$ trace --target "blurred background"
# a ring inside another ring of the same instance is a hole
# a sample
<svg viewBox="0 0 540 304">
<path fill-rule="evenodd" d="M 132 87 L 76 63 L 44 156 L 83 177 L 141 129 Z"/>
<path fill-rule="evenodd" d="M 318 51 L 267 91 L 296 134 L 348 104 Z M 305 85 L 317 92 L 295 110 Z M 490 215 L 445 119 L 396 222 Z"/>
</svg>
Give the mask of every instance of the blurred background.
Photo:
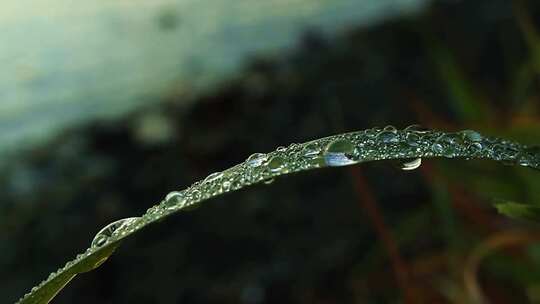
<svg viewBox="0 0 540 304">
<path fill-rule="evenodd" d="M 180 190 L 213 172 L 233 166 L 255 152 L 268 152 L 280 146 L 342 132 L 392 124 L 400 128 L 413 124 L 452 131 L 467 128 L 529 144 L 540 144 L 540 2 L 497 0 L 275 0 L 261 1 L 219 0 L 93 1 L 85 3 L 62 0 L 26 0 L 3 3 L 0 12 L 0 299 L 9 304 L 89 245 L 95 233 L 112 221 L 142 214 L 172 190 Z M 426 160 L 419 169 L 406 173 L 390 162 L 367 163 L 350 168 L 326 169 L 279 178 L 271 185 L 260 185 L 206 202 L 194 211 L 178 214 L 126 241 L 102 267 L 77 277 L 54 299 L 53 303 L 498 303 L 540 303 L 540 177 L 539 173 L 490 161 Z M 519 203 L 526 207 L 502 216 L 494 205 L 503 202 Z"/>
</svg>

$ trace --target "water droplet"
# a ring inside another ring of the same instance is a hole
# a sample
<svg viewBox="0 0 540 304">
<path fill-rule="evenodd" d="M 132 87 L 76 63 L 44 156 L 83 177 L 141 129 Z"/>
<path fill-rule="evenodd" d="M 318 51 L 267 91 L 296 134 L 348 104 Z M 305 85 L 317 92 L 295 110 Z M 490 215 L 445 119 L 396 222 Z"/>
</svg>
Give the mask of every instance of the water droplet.
<svg viewBox="0 0 540 304">
<path fill-rule="evenodd" d="M 221 172 L 216 172 L 207 176 L 204 181 L 206 183 L 210 183 L 216 180 L 221 178 L 223 175 L 223 173 Z"/>
<path fill-rule="evenodd" d="M 100 234 L 101 235 L 96 235 L 92 242 L 91 248 L 92 247 L 100 247 L 104 245 L 108 241 L 109 237 L 109 236 L 104 235 Z"/>
<path fill-rule="evenodd" d="M 520 155 L 518 158 L 517 163 L 522 166 L 529 166 L 530 164 L 530 163 L 528 159 L 525 155 Z"/>
<path fill-rule="evenodd" d="M 319 147 L 316 144 L 312 143 L 305 146 L 302 153 L 305 158 L 312 159 L 318 157 L 321 151 Z"/>
<path fill-rule="evenodd" d="M 438 154 L 442 154 L 444 150 L 444 149 L 443 145 L 437 142 L 435 143 L 431 146 L 431 150 L 435 153 Z"/>
<path fill-rule="evenodd" d="M 201 191 L 197 189 L 192 189 L 190 195 L 192 201 L 196 201 L 200 200 L 201 196 Z"/>
<path fill-rule="evenodd" d="M 139 219 L 138 217 L 130 217 L 132 218 L 127 218 L 119 220 L 109 224 L 99 231 L 96 235 L 92 241 L 91 246 L 95 248 L 100 247 L 106 244 L 116 231 L 120 229 L 124 226 L 128 225 Z"/>
<path fill-rule="evenodd" d="M 465 130 L 460 133 L 462 134 L 464 139 L 473 142 L 478 142 L 482 141 L 483 138 L 481 134 L 473 130 Z"/>
<path fill-rule="evenodd" d="M 288 149 L 287 148 L 283 146 L 279 146 L 276 150 L 278 152 L 284 152 Z"/>
<path fill-rule="evenodd" d="M 283 170 L 285 167 L 285 161 L 282 157 L 278 156 L 273 156 L 269 161 L 267 165 L 268 169 L 272 172 L 276 173 L 277 172 L 283 171 Z"/>
<path fill-rule="evenodd" d="M 397 131 L 396 127 L 392 126 L 393 125 L 389 125 L 387 127 L 386 125 L 383 129 L 384 131 L 395 132 L 393 133 L 397 132 Z"/>
<path fill-rule="evenodd" d="M 324 156 L 325 162 L 328 166 L 342 166 L 352 164 L 356 162 L 351 157 L 354 152 L 355 148 L 353 144 L 347 139 L 336 139 L 328 144 L 324 152 Z"/>
<path fill-rule="evenodd" d="M 311 168 L 325 166 L 325 161 L 321 154 L 322 151 L 318 144 L 312 143 L 305 146 L 302 151 L 301 154 L 305 161 L 302 165 L 303 168 Z"/>
<path fill-rule="evenodd" d="M 474 142 L 467 147 L 472 154 L 474 154 L 478 153 L 483 150 L 483 145 L 479 142 Z"/>
<path fill-rule="evenodd" d="M 490 152 L 492 153 L 494 158 L 498 160 L 502 160 L 509 161 L 509 163 L 516 160 L 516 158 L 518 155 L 520 151 L 513 147 L 507 146 L 502 143 L 501 144 L 497 144 L 493 145 Z"/>
<path fill-rule="evenodd" d="M 146 211 L 146 215 L 151 215 L 155 213 L 159 210 L 158 206 L 153 206 L 149 208 Z"/>
<path fill-rule="evenodd" d="M 416 169 L 420 167 L 422 162 L 422 159 L 420 158 L 415 158 L 417 159 L 407 161 L 402 163 L 401 165 L 401 169 L 405 171 L 408 171 Z"/>
<path fill-rule="evenodd" d="M 253 167 L 258 167 L 260 166 L 267 161 L 267 155 L 263 153 L 255 153 L 248 157 L 247 161 L 246 161 L 248 166 Z"/>
<path fill-rule="evenodd" d="M 409 126 L 404 129 L 405 132 L 425 133 L 430 132 L 428 131 L 432 131 L 431 130 L 422 126 L 418 124 L 414 124 Z"/>
<path fill-rule="evenodd" d="M 411 147 L 416 147 L 420 146 L 420 142 L 421 140 L 420 136 L 414 133 L 411 133 L 407 135 L 406 140 L 407 145 L 408 145 Z"/>
<path fill-rule="evenodd" d="M 302 146 L 297 143 L 291 143 L 288 148 L 290 150 L 295 150 L 300 147 Z"/>
<path fill-rule="evenodd" d="M 382 131 L 382 129 L 377 127 L 374 128 L 365 130 L 364 133 L 366 137 L 371 138 L 375 137 L 378 134 Z"/>
<path fill-rule="evenodd" d="M 442 151 L 438 152 L 447 157 L 451 158 L 455 157 L 459 154 L 463 141 L 460 137 L 457 137 L 451 134 L 447 134 L 442 136 L 438 139 L 438 144 L 439 142 L 442 146 Z"/>
<path fill-rule="evenodd" d="M 465 145 L 465 141 L 461 135 L 456 133 L 452 133 L 454 134 L 448 134 L 442 138 L 447 142 L 447 143 L 456 145 L 463 146 Z"/>
<path fill-rule="evenodd" d="M 378 134 L 377 137 L 380 141 L 386 144 L 388 144 L 395 143 L 399 141 L 398 135 L 395 132 L 386 130 Z"/>
<path fill-rule="evenodd" d="M 172 210 L 180 208 L 185 204 L 186 200 L 185 196 L 183 192 L 173 191 L 175 192 L 170 192 L 166 197 L 164 203 L 164 207 L 168 210 Z"/>
<path fill-rule="evenodd" d="M 274 182 L 274 178 L 267 178 L 269 179 L 266 179 L 262 182 L 267 185 L 268 185 Z"/>
</svg>

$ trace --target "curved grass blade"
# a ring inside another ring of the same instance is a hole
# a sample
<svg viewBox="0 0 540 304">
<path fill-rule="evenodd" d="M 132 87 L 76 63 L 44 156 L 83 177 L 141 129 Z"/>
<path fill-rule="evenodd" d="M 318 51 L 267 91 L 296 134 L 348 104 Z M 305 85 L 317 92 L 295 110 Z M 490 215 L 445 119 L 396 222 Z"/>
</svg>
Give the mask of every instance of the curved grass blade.
<svg viewBox="0 0 540 304">
<path fill-rule="evenodd" d="M 405 160 L 438 157 L 474 159 L 489 159 L 509 164 L 515 164 L 540 170 L 540 149 L 536 147 L 528 147 L 508 140 L 486 137 L 475 131 L 469 130 L 452 133 L 419 129 L 415 125 L 399 131 L 390 125 L 384 128 L 376 128 L 336 135 L 300 144 L 293 143 L 287 147 L 280 147 L 276 150 L 267 154 L 255 153 L 244 162 L 222 172 L 217 172 L 183 190 L 169 193 L 163 201 L 147 210 L 141 217 L 130 218 L 114 222 L 100 231 L 92 242 L 91 247 L 51 275 L 21 298 L 17 303 L 24 304 L 35 304 L 48 303 L 76 274 L 89 271 L 99 266 L 109 257 L 125 238 L 134 234 L 146 226 L 221 194 L 238 190 L 251 185 L 272 180 L 279 176 L 302 171 L 326 167 L 345 166 L 370 161 L 400 159 Z"/>
</svg>

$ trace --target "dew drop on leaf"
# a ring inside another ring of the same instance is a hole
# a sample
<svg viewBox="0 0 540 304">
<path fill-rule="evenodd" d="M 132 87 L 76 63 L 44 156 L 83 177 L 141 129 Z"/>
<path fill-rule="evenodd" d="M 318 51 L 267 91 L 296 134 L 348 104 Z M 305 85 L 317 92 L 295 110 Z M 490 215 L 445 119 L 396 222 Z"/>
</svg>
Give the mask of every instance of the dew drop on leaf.
<svg viewBox="0 0 540 304">
<path fill-rule="evenodd" d="M 223 173 L 221 172 L 216 172 L 207 176 L 204 181 L 206 183 L 210 183 L 221 178 L 223 175 Z"/>
<path fill-rule="evenodd" d="M 473 154 L 478 153 L 483 150 L 483 145 L 479 142 L 475 142 L 473 143 L 466 148 Z"/>
<path fill-rule="evenodd" d="M 414 133 L 411 133 L 407 135 L 406 140 L 406 144 L 411 147 L 414 148 L 416 148 L 420 146 L 421 144 L 421 140 L 420 136 Z"/>
<path fill-rule="evenodd" d="M 319 155 L 321 151 L 320 150 L 316 144 L 309 144 L 305 146 L 302 152 L 303 157 L 308 158 L 306 159 L 311 159 L 315 158 Z"/>
<path fill-rule="evenodd" d="M 415 125 L 411 125 L 405 128 L 404 131 L 408 133 L 410 132 L 419 133 L 427 133 L 431 131 L 430 129 L 426 128 L 421 125 L 417 124 L 413 124 Z"/>
<path fill-rule="evenodd" d="M 263 181 L 263 183 L 267 185 L 272 184 L 274 182 L 274 178 L 269 178 Z"/>
<path fill-rule="evenodd" d="M 389 125 L 387 127 L 386 125 L 383 129 L 384 131 L 395 132 L 393 133 L 397 132 L 397 130 L 395 126 Z"/>
<path fill-rule="evenodd" d="M 415 158 L 417 159 L 407 161 L 402 163 L 401 165 L 401 169 L 405 171 L 415 170 L 421 166 L 422 160 L 421 158 Z"/>
<path fill-rule="evenodd" d="M 92 247 L 100 247 L 104 245 L 105 245 L 109 238 L 110 237 L 103 234 L 100 234 L 96 235 L 92 242 Z"/>
<path fill-rule="evenodd" d="M 285 167 L 285 161 L 282 157 L 278 156 L 273 156 L 269 161 L 267 165 L 268 169 L 272 172 L 275 173 L 283 171 L 283 170 Z"/>
<path fill-rule="evenodd" d="M 471 130 L 465 130 L 460 133 L 462 134 L 464 139 L 473 142 L 478 142 L 482 141 L 483 138 L 481 134 L 475 131 Z"/>
<path fill-rule="evenodd" d="M 386 144 L 388 144 L 395 143 L 399 141 L 398 135 L 395 132 L 391 131 L 383 131 L 377 135 L 377 139 Z"/>
<path fill-rule="evenodd" d="M 164 203 L 164 207 L 169 210 L 172 210 L 180 208 L 185 204 L 186 200 L 185 196 L 183 192 L 173 191 L 168 194 L 165 199 Z"/>
<path fill-rule="evenodd" d="M 438 154 L 442 154 L 444 150 L 444 148 L 441 143 L 436 142 L 438 143 L 434 143 L 431 147 L 431 149 L 434 153 Z"/>
<path fill-rule="evenodd" d="M 263 153 L 255 153 L 248 157 L 248 158 L 246 162 L 248 166 L 253 167 L 258 167 L 262 165 L 267 159 L 267 155 Z"/>
<path fill-rule="evenodd" d="M 354 152 L 355 148 L 351 141 L 347 139 L 336 139 L 328 144 L 325 149 L 324 154 L 325 163 L 329 166 L 343 166 L 355 163 L 357 162 L 351 158 Z"/>
<path fill-rule="evenodd" d="M 101 247 L 107 243 L 113 235 L 114 232 L 118 230 L 123 226 L 130 224 L 139 219 L 138 217 L 130 217 L 132 218 L 127 218 L 119 220 L 109 224 L 99 231 L 94 238 L 91 243 L 91 247 L 96 248 Z"/>
</svg>

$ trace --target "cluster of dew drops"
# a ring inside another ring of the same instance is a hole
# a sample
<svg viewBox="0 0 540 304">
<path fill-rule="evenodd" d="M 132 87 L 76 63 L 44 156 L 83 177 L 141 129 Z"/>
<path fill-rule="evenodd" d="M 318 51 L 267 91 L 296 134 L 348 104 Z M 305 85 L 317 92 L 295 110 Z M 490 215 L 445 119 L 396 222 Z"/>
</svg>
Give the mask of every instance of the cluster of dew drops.
<svg viewBox="0 0 540 304">
<path fill-rule="evenodd" d="M 144 216 L 121 219 L 106 226 L 97 233 L 86 252 L 78 255 L 76 259 L 67 263 L 64 269 L 68 268 L 105 245 L 126 236 L 150 223 L 161 219 L 165 216 L 176 211 L 192 209 L 199 202 L 220 194 L 236 190 L 259 182 L 270 183 L 279 175 L 322 167 L 331 167 L 344 166 L 367 161 L 398 159 L 402 161 L 401 170 L 413 170 L 421 166 L 422 158 L 431 157 L 445 157 L 450 158 L 459 157 L 467 159 L 480 158 L 492 159 L 508 164 L 515 164 L 540 169 L 540 150 L 538 146 L 528 147 L 506 140 L 486 137 L 473 130 L 466 130 L 453 133 L 442 132 L 424 129 L 416 124 L 400 130 L 390 126 L 336 135 L 300 144 L 293 143 L 287 147 L 279 147 L 273 152 L 252 154 L 242 163 L 224 171 L 212 173 L 203 180 L 195 183 L 183 191 L 170 192 L 161 203 L 148 209 Z M 63 271 L 61 268 L 58 272 L 52 273 L 44 283 Z"/>
<path fill-rule="evenodd" d="M 478 158 L 487 158 L 502 161 L 508 164 L 517 164 L 536 168 L 540 168 L 540 151 L 538 147 L 527 147 L 505 140 L 486 137 L 473 130 L 466 130 L 453 133 L 442 132 L 425 129 L 417 125 L 398 130 L 392 126 L 371 129 L 332 136 L 300 144 L 293 143 L 287 147 L 279 147 L 272 153 L 255 153 L 248 157 L 245 162 L 224 171 L 213 173 L 184 190 L 170 192 L 161 203 L 148 209 L 142 217 L 122 219 L 108 225 L 97 234 L 92 242 L 92 247 L 97 248 L 103 246 L 112 238 L 127 235 L 150 222 L 161 219 L 165 215 L 180 210 L 189 210 L 199 202 L 220 194 L 236 190 L 258 182 L 271 183 L 278 175 L 323 167 L 344 166 L 366 161 L 394 159 L 401 159 L 401 170 L 414 170 L 421 165 L 422 157 L 445 157 L 449 158 L 460 157 L 467 159 Z"/>
</svg>

